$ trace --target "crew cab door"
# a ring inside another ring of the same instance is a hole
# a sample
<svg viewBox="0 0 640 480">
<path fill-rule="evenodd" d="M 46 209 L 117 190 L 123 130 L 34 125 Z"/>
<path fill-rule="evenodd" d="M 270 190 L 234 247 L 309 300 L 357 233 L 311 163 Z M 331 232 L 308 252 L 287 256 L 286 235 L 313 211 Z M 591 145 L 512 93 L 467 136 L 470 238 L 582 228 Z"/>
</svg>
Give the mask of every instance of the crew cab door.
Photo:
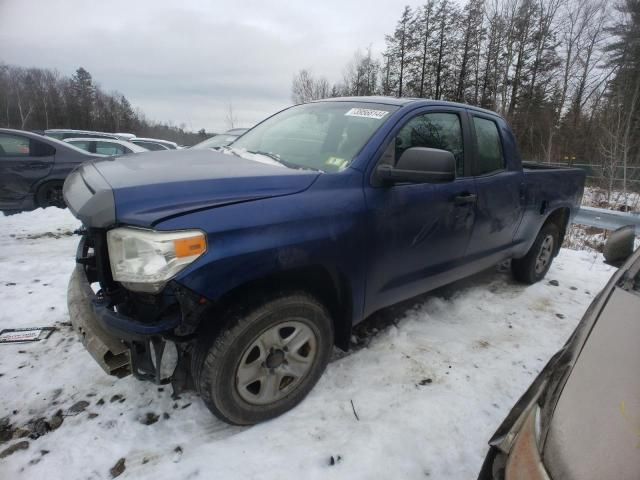
<svg viewBox="0 0 640 480">
<path fill-rule="evenodd" d="M 369 235 L 367 256 L 369 264 L 366 289 L 365 316 L 381 308 L 416 295 L 447 282 L 451 270 L 460 269 L 465 262 L 465 254 L 474 223 L 476 187 L 470 173 L 470 140 L 466 115 L 463 109 L 430 107 L 421 109 L 402 120 L 387 138 L 384 153 L 378 163 L 395 164 L 402 153 L 409 147 L 427 147 L 451 151 L 456 159 L 457 179 L 444 183 L 408 183 L 376 186 L 365 181 L 365 195 L 368 212 Z"/>
<path fill-rule="evenodd" d="M 47 144 L 22 135 L 10 133 L 0 133 L 0 208 L 9 208 L 20 205 L 22 199 L 30 193 L 31 187 L 34 183 L 48 175 L 54 163 L 55 149 Z"/>
<path fill-rule="evenodd" d="M 470 128 L 474 147 L 473 170 L 478 198 L 474 229 L 467 253 L 473 260 L 482 259 L 486 262 L 499 261 L 509 256 L 510 247 L 513 245 L 515 233 L 523 214 L 524 177 L 513 138 L 504 121 L 490 115 L 469 111 Z"/>
</svg>

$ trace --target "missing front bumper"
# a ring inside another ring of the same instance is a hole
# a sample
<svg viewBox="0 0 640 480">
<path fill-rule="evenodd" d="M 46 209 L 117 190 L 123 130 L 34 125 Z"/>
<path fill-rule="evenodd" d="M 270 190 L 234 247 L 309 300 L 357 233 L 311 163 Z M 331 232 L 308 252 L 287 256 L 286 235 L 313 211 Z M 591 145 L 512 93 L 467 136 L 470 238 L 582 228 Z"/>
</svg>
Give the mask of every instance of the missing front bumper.
<svg viewBox="0 0 640 480">
<path fill-rule="evenodd" d="M 138 379 L 160 384 L 179 382 L 181 391 L 187 389 L 189 384 L 187 368 L 189 363 L 182 348 L 178 350 L 176 344 L 164 338 L 176 324 L 176 319 L 171 318 L 152 324 L 141 323 L 118 313 L 107 307 L 105 299 L 94 294 L 82 264 L 78 264 L 74 270 L 68 286 L 68 308 L 72 325 L 80 333 L 82 342 L 87 350 L 106 373 L 121 378 L 132 374 Z"/>
<path fill-rule="evenodd" d="M 83 345 L 106 373 L 120 378 L 131 374 L 131 360 L 129 348 L 118 339 L 105 331 L 98 322 L 93 306 L 92 300 L 95 296 L 89 284 L 84 271 L 81 266 L 77 265 L 73 272 L 69 283 L 67 300 L 69 313 L 72 325 L 80 333 Z"/>
</svg>

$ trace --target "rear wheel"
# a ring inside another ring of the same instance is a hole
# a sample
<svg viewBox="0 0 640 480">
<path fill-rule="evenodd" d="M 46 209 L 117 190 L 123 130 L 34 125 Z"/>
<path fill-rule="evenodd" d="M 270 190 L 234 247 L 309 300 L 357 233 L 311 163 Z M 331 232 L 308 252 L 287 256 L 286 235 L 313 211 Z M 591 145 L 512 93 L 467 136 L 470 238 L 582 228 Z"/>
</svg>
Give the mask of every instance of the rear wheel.
<svg viewBox="0 0 640 480">
<path fill-rule="evenodd" d="M 333 331 L 332 322 L 325 307 L 312 297 L 305 294 L 292 294 L 275 299 L 230 318 L 228 327 L 211 338 L 204 338 L 196 347 L 192 371 L 196 387 L 208 408 L 221 419 L 229 423 L 241 425 L 250 425 L 273 418 L 291 409 L 303 399 L 319 379 L 329 360 L 333 344 Z"/>
<path fill-rule="evenodd" d="M 515 279 L 526 284 L 532 284 L 537 282 L 544 278 L 550 267 L 556 252 L 559 247 L 558 243 L 560 235 L 558 227 L 552 223 L 548 223 L 543 226 L 528 253 L 522 258 L 512 260 L 511 267 Z"/>
<path fill-rule="evenodd" d="M 57 182 L 49 182 L 42 185 L 38 190 L 36 196 L 36 201 L 38 206 L 44 208 L 51 206 L 62 208 L 66 207 L 62 194 L 63 182 L 55 181 Z"/>
</svg>

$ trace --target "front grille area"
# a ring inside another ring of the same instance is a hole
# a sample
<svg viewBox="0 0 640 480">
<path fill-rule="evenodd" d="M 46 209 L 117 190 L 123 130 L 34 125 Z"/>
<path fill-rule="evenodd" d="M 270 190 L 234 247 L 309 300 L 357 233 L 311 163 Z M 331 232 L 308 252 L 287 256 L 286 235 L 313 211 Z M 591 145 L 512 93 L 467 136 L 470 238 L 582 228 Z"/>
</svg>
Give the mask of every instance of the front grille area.
<svg viewBox="0 0 640 480">
<path fill-rule="evenodd" d="M 90 229 L 84 229 L 78 233 L 82 235 L 76 262 L 82 265 L 90 283 L 99 283 L 100 287 L 97 296 L 112 309 L 135 320 L 147 323 L 153 323 L 168 315 L 180 314 L 178 302 L 172 285 L 169 285 L 158 295 L 130 291 L 126 289 L 118 282 L 113 279 L 110 267 L 106 237 L 106 230 Z"/>
<path fill-rule="evenodd" d="M 111 305 L 116 305 L 125 301 L 126 293 L 120 284 L 114 281 L 112 275 L 109 261 L 105 230 L 89 229 L 84 229 L 79 232 L 82 236 L 77 255 L 76 261 L 83 266 L 88 279 L 90 283 L 98 282 L 100 286 L 99 297 L 108 298 Z"/>
</svg>

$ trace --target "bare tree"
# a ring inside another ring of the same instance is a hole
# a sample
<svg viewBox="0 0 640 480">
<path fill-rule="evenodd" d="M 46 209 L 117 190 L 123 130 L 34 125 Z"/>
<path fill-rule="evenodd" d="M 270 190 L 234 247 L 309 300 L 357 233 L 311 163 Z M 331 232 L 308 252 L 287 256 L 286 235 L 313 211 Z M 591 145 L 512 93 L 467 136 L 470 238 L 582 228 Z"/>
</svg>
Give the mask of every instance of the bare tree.
<svg viewBox="0 0 640 480">
<path fill-rule="evenodd" d="M 29 96 L 25 94 L 25 88 L 26 84 L 25 80 L 26 76 L 24 69 L 20 68 L 15 68 L 11 70 L 9 79 L 12 93 L 15 98 L 20 120 L 20 128 L 24 129 L 33 111 L 33 105 Z"/>
<path fill-rule="evenodd" d="M 234 109 L 232 101 L 228 101 L 226 108 L 225 119 L 227 129 L 234 129 L 238 122 Z"/>
<path fill-rule="evenodd" d="M 303 69 L 302 68 L 294 78 L 292 82 L 292 100 L 294 104 L 306 103 L 311 101 L 329 97 L 330 93 L 329 82 L 323 77 L 315 78 L 309 70 Z"/>
</svg>

